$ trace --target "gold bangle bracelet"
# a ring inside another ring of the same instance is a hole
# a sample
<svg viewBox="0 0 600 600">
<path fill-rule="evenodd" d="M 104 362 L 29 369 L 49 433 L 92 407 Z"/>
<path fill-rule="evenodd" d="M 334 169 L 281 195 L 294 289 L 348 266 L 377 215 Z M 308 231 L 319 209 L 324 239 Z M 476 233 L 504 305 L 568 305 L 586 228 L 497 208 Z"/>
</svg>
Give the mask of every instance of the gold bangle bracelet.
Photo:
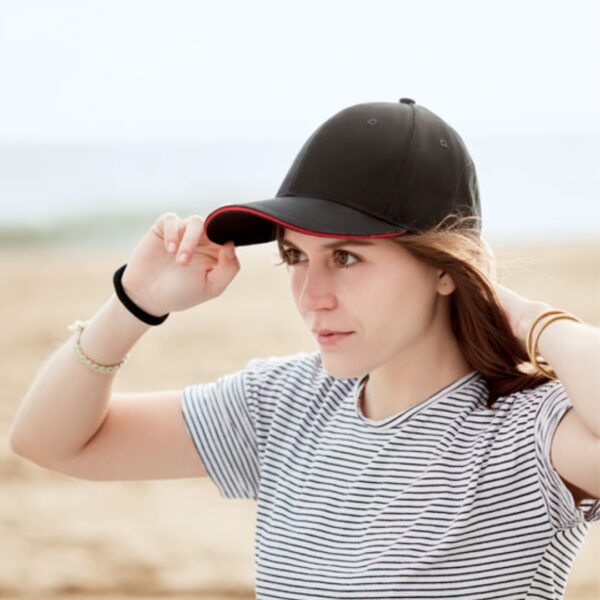
<svg viewBox="0 0 600 600">
<path fill-rule="evenodd" d="M 533 332 L 537 324 L 543 319 L 547 317 L 552 315 L 565 314 L 565 311 L 560 309 L 551 309 L 546 311 L 545 311 L 538 315 L 530 326 L 526 338 L 526 347 L 527 353 L 531 360 L 533 352 L 532 341 Z"/>
<path fill-rule="evenodd" d="M 121 362 L 113 365 L 102 365 L 89 358 L 83 351 L 80 345 L 80 338 L 88 322 L 77 320 L 67 327 L 69 331 L 76 332 L 76 339 L 74 348 L 75 352 L 80 360 L 85 366 L 94 371 L 99 373 L 106 374 L 113 373 L 120 369 L 127 361 L 129 357 L 128 353 Z"/>
<path fill-rule="evenodd" d="M 553 322 L 562 319 L 573 320 L 581 323 L 582 321 L 577 317 L 563 310 L 549 310 L 539 315 L 532 324 L 529 329 L 526 342 L 527 348 L 527 352 L 531 362 L 535 369 L 551 379 L 557 379 L 556 373 L 551 369 L 546 361 L 544 361 L 548 368 L 547 370 L 538 360 L 538 354 L 537 349 L 539 340 L 542 333 L 547 326 Z M 552 317 L 543 323 L 537 334 L 532 344 L 532 337 L 535 326 L 545 317 Z"/>
</svg>

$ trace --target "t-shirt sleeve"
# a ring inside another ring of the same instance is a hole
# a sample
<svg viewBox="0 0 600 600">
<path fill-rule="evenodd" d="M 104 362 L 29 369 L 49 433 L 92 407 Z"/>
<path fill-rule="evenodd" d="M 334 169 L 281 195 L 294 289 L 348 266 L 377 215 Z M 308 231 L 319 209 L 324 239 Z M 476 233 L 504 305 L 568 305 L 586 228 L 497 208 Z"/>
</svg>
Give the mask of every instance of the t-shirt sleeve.
<svg viewBox="0 0 600 600">
<path fill-rule="evenodd" d="M 245 368 L 220 377 L 212 382 L 187 386 L 183 391 L 181 407 L 185 424 L 208 474 L 217 487 L 222 497 L 232 499 L 240 498 L 257 499 L 260 479 L 260 461 L 256 428 L 257 392 L 257 378 L 263 359 L 252 359 Z"/>
<path fill-rule="evenodd" d="M 562 418 L 573 406 L 564 387 L 557 379 L 543 386 L 548 391 L 541 400 L 536 414 L 534 427 L 535 431 L 536 463 L 543 496 L 547 506 L 551 523 L 556 529 L 570 528 L 582 523 L 600 520 L 600 499 L 586 499 L 576 505 L 572 494 L 561 478 L 551 462 L 550 450 L 555 431 Z"/>
</svg>

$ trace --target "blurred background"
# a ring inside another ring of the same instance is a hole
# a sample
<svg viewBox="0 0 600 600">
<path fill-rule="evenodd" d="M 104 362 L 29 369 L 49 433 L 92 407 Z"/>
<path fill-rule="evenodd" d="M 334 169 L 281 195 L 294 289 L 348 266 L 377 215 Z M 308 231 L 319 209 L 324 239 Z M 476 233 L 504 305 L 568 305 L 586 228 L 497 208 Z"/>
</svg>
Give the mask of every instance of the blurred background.
<svg viewBox="0 0 600 600">
<path fill-rule="evenodd" d="M 600 87 L 598 76 L 600 4 L 594 0 L 554 1 L 397 0 L 209 1 L 162 0 L 0 1 L 0 332 L 0 435 L 4 442 L 0 448 L 0 598 L 254 598 L 254 502 L 222 499 L 210 480 L 88 482 L 51 472 L 10 454 L 5 439 L 17 407 L 46 358 L 68 338 L 67 324 L 91 317 L 112 293 L 112 274 L 162 212 L 204 215 L 221 204 L 272 198 L 303 143 L 324 120 L 350 104 L 409 97 L 437 113 L 461 134 L 476 164 L 480 185 L 484 235 L 497 255 L 499 280 L 527 297 L 543 300 L 600 326 Z M 176 315 L 143 337 L 115 381 L 114 391 L 179 389 L 243 367 L 250 358 L 318 349 L 294 309 L 284 269 L 274 268 L 275 244 L 238 249 L 242 270 L 219 300 Z M 574 565 L 565 597 L 580 600 L 599 597 L 597 562 L 600 551 L 599 526 L 594 523 Z"/>
</svg>

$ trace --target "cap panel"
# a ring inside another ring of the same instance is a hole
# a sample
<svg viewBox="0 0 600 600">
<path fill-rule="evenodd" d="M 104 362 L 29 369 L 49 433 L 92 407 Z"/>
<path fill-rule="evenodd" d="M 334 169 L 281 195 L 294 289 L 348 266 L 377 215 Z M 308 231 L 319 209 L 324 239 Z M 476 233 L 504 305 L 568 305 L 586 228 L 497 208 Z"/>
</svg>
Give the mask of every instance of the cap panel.
<svg viewBox="0 0 600 600">
<path fill-rule="evenodd" d="M 478 232 L 481 232 L 481 216 L 482 218 L 477 172 L 474 162 L 460 134 L 451 127 L 450 132 L 455 139 L 455 143 L 462 148 L 462 152 L 465 162 L 463 166 L 462 176 L 459 183 L 459 188 L 455 208 L 464 214 L 470 216 L 480 217 L 473 226 Z"/>
<path fill-rule="evenodd" d="M 434 226 L 445 218 L 452 210 L 470 215 L 478 211 L 478 194 L 473 196 L 474 165 L 462 140 L 454 130 L 439 117 L 424 107 L 418 106 L 415 109 L 415 125 L 414 138 L 410 153 L 410 158 L 399 172 L 389 205 L 387 216 L 391 222 L 401 221 L 409 228 L 425 230 Z"/>
<path fill-rule="evenodd" d="M 329 119 L 311 135 L 298 154 L 277 193 L 277 197 L 289 196 L 319 198 L 346 205 L 380 218 L 385 214 L 386 195 L 398 164 L 406 154 L 411 131 L 412 109 L 410 105 L 398 105 L 394 103 L 363 103 L 346 108 Z"/>
</svg>

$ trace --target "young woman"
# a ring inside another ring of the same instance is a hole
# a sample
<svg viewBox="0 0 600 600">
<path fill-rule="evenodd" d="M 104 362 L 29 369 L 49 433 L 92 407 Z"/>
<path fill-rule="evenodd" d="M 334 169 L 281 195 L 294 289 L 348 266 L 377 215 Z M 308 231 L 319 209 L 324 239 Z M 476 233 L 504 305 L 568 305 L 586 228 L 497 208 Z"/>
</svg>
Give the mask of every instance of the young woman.
<svg viewBox="0 0 600 600">
<path fill-rule="evenodd" d="M 76 477 L 101 480 L 147 479 L 210 476 L 223 497 L 257 499 L 256 576 L 257 598 L 378 598 L 557 599 L 563 595 L 570 567 L 592 521 L 600 520 L 600 426 L 597 367 L 600 350 L 600 330 L 544 302 L 525 298 L 496 282 L 493 254 L 481 236 L 479 197 L 475 169 L 460 136 L 435 114 L 405 97 L 398 103 L 367 103 L 346 108 L 327 120 L 304 144 L 274 199 L 223 206 L 204 218 L 163 214 L 114 276 L 115 294 L 88 323 L 74 322 L 77 335 L 52 356 L 29 389 L 14 422 L 10 440 L 14 451 L 41 465 Z M 174 311 L 182 311 L 220 296 L 241 268 L 233 247 L 275 241 L 287 267 L 296 308 L 318 343 L 318 351 L 250 360 L 246 367 L 209 383 L 190 385 L 179 393 L 111 394 L 112 379 L 139 337 Z"/>
</svg>

